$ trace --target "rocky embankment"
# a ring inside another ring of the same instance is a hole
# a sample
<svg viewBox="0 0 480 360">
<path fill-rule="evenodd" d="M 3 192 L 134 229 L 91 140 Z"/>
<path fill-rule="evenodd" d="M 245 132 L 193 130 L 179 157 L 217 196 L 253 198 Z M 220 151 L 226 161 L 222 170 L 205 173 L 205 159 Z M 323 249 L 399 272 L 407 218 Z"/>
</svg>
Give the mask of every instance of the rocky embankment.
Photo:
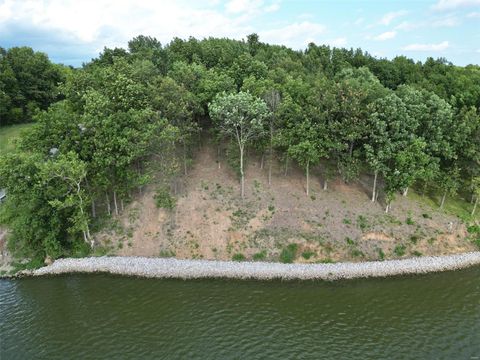
<svg viewBox="0 0 480 360">
<path fill-rule="evenodd" d="M 460 269 L 480 264 L 480 251 L 446 256 L 412 258 L 408 259 L 351 263 L 315 264 L 284 264 L 278 263 L 256 262 L 213 261 L 205 260 L 180 260 L 172 258 L 120 257 L 96 257 L 59 259 L 51 265 L 38 269 L 28 274 L 34 276 L 64 274 L 69 273 L 105 273 L 152 278 L 173 278 L 188 279 L 211 278 L 254 279 L 262 280 L 277 279 L 291 280 L 298 279 L 304 280 L 311 279 L 332 280 L 418 274 Z"/>
</svg>

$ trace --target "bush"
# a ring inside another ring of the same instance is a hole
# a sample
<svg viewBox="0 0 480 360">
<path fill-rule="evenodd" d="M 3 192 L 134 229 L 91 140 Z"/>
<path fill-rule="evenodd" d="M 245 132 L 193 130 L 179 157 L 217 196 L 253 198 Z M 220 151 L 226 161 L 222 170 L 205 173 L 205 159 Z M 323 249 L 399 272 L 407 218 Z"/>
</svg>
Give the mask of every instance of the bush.
<svg viewBox="0 0 480 360">
<path fill-rule="evenodd" d="M 256 261 L 261 261 L 265 259 L 266 257 L 266 252 L 264 249 L 263 251 L 256 253 L 253 255 L 253 260 Z"/>
<path fill-rule="evenodd" d="M 159 208 L 163 208 L 171 210 L 172 209 L 176 206 L 176 200 L 175 198 L 171 196 L 170 192 L 167 187 L 162 187 L 158 189 L 157 189 L 156 193 L 154 197 L 156 205 Z"/>
<path fill-rule="evenodd" d="M 383 261 L 385 259 L 385 255 L 384 251 L 380 248 L 376 251 L 378 252 L 378 257 L 380 261 Z"/>
<path fill-rule="evenodd" d="M 244 261 L 246 259 L 244 255 L 241 253 L 237 253 L 233 255 L 232 258 L 233 261 Z"/>
<path fill-rule="evenodd" d="M 280 256 L 280 261 L 283 263 L 292 263 L 295 258 L 296 258 L 298 248 L 298 244 L 293 243 L 282 249 Z"/>
<path fill-rule="evenodd" d="M 359 215 L 357 218 L 357 224 L 359 228 L 363 231 L 367 229 L 369 225 L 367 219 L 363 215 Z"/>
<path fill-rule="evenodd" d="M 316 253 L 312 251 L 305 251 L 302 253 L 302 257 L 306 260 L 309 260 L 311 257 L 316 255 Z"/>
<path fill-rule="evenodd" d="M 411 217 L 407 217 L 406 222 L 407 225 L 414 225 L 415 223 Z"/>
<path fill-rule="evenodd" d="M 397 245 L 394 249 L 394 254 L 400 257 L 405 255 L 406 250 L 406 246 L 404 245 Z"/>
</svg>

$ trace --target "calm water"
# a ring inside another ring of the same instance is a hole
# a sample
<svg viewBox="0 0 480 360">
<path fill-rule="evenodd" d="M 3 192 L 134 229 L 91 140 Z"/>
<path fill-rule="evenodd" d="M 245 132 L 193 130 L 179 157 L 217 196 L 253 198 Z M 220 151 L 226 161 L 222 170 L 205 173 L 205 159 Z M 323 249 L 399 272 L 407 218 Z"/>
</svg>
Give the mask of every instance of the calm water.
<svg viewBox="0 0 480 360">
<path fill-rule="evenodd" d="M 266 282 L 214 280 L 204 281 L 152 280 L 96 275 L 89 275 L 0 281 L 0 359 L 87 359 L 164 358 L 187 359 L 202 358 L 225 359 L 304 359 L 333 358 L 436 359 L 480 359 L 480 267 L 464 271 L 404 278 L 336 282 Z"/>
</svg>

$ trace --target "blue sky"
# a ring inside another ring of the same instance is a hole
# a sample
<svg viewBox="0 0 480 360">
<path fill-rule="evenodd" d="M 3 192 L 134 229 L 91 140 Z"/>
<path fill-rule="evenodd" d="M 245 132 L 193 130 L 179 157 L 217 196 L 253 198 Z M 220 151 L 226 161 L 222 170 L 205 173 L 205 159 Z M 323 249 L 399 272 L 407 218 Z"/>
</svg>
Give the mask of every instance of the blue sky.
<svg viewBox="0 0 480 360">
<path fill-rule="evenodd" d="M 480 0 L 358 1 L 350 0 L 323 1 L 307 0 L 207 0 L 203 1 L 185 0 L 175 1 L 143 0 L 0 0 L 0 46 L 7 47 L 26 45 L 47 53 L 53 61 L 78 66 L 96 56 L 104 47 L 126 47 L 128 40 L 139 34 L 154 36 L 165 44 L 175 36 L 185 38 L 189 36 L 200 38 L 211 36 L 241 39 L 253 32 L 258 33 L 261 41 L 286 45 L 295 49 L 303 49 L 310 42 L 350 48 L 361 48 L 376 56 L 391 58 L 397 55 L 405 55 L 416 60 L 425 60 L 428 56 L 445 58 L 457 65 L 480 64 Z"/>
</svg>

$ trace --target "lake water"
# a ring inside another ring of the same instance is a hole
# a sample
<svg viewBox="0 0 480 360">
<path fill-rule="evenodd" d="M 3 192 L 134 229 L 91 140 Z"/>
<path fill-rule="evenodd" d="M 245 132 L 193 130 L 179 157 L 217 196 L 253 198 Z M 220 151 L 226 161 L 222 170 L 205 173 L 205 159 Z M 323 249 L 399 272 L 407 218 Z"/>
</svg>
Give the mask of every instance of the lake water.
<svg viewBox="0 0 480 360">
<path fill-rule="evenodd" d="M 269 282 L 210 280 L 193 281 L 144 279 L 96 275 L 77 275 L 14 280 L 0 280 L 0 359 L 161 359 L 317 359 L 321 358 L 444 359 L 480 359 L 480 267 L 461 271 L 411 277 L 333 282 Z"/>
</svg>

